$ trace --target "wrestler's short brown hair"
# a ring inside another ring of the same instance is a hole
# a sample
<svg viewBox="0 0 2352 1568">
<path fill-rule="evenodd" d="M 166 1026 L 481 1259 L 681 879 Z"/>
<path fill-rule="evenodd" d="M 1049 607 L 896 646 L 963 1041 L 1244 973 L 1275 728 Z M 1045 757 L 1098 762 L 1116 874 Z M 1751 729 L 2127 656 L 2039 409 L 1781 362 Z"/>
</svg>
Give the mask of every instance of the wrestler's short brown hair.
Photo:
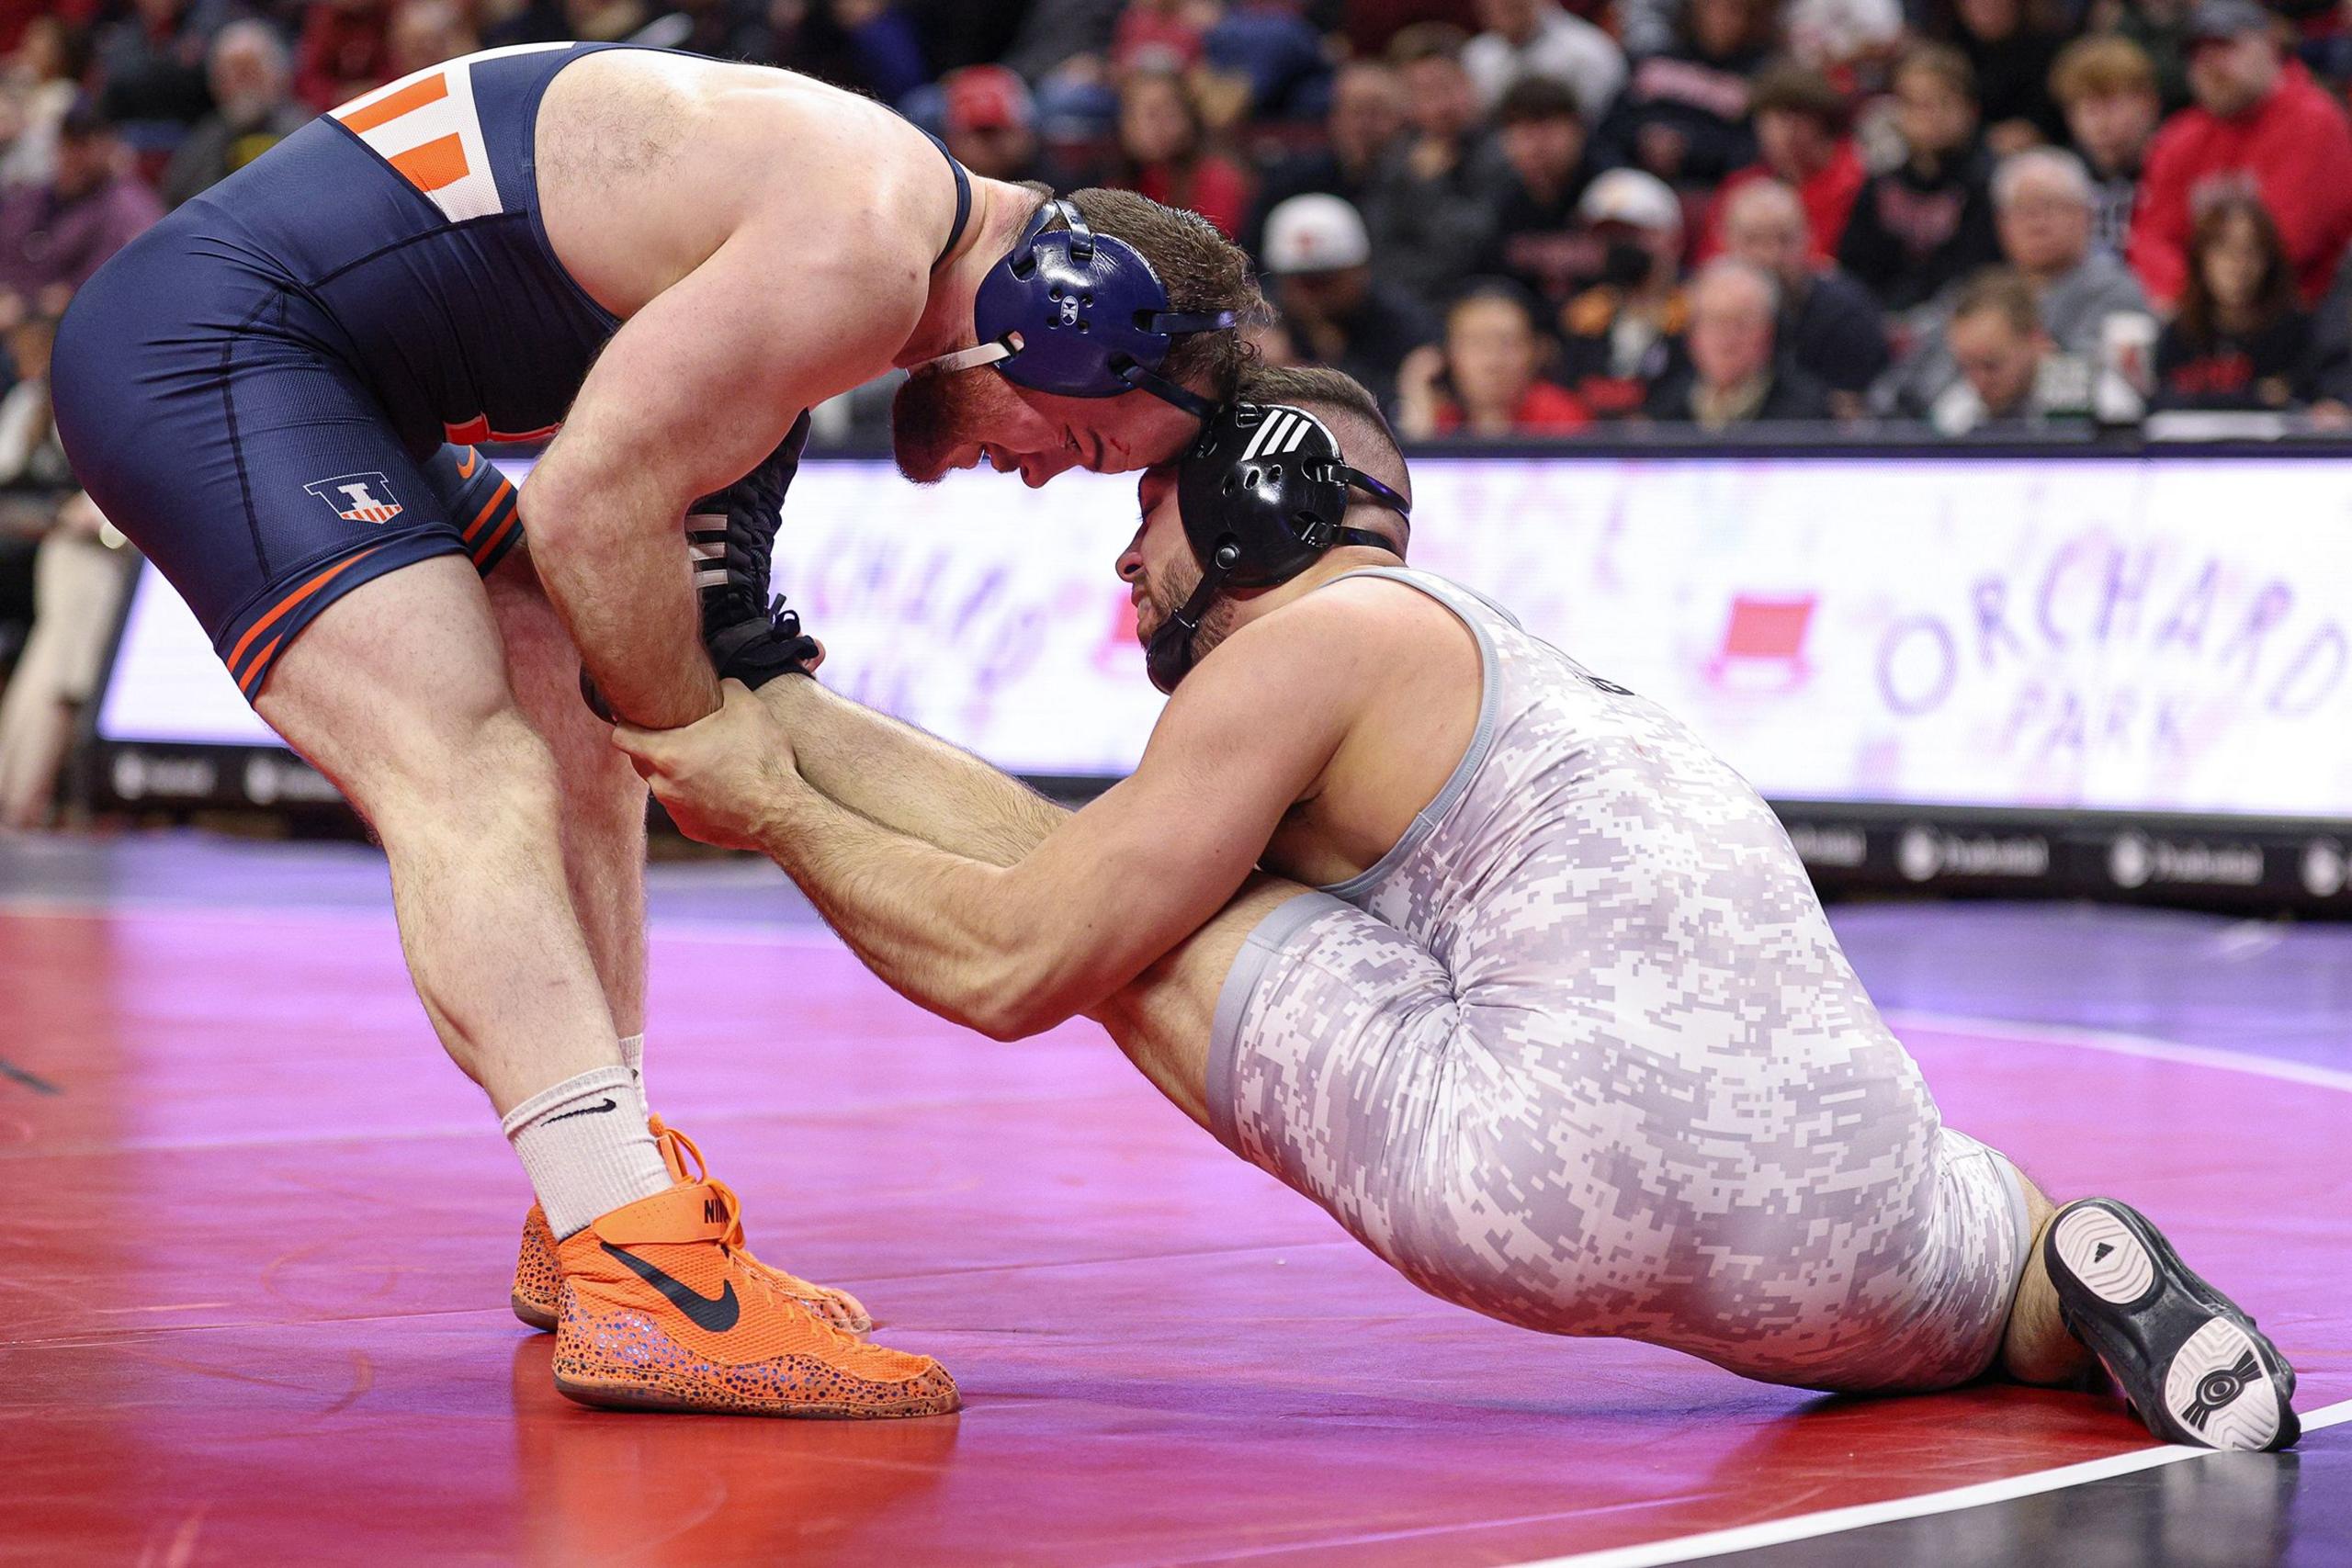
<svg viewBox="0 0 2352 1568">
<path fill-rule="evenodd" d="M 1197 333 L 1178 336 L 1159 373 L 1219 402 L 1230 399 L 1252 351 L 1241 341 L 1241 330 L 1272 319 L 1271 310 L 1257 284 L 1247 254 L 1197 213 L 1168 207 L 1131 191 L 1089 187 L 1065 197 L 1096 232 L 1115 236 L 1135 248 L 1150 265 L 1168 293 L 1170 310 L 1189 311 L 1231 310 L 1238 322 L 1234 331 Z M 1026 187 L 1047 198 L 1055 194 L 1048 186 L 1030 182 Z"/>
</svg>

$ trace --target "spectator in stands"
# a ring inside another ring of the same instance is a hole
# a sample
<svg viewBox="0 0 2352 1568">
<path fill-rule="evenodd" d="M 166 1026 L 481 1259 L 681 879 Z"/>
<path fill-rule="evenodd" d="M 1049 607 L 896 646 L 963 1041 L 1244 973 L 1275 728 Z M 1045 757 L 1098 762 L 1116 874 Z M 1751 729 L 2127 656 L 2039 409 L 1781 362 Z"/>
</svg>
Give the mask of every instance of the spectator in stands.
<svg viewBox="0 0 2352 1568">
<path fill-rule="evenodd" d="M 1394 407 L 1398 369 L 1410 351 L 1437 338 L 1438 327 L 1413 296 L 1372 274 L 1370 241 L 1362 216 L 1341 198 L 1319 193 L 1291 197 L 1268 216 L 1264 263 L 1272 278 L 1272 297 L 1293 344 L 1305 362 L 1342 370 L 1368 388 L 1385 407 Z"/>
<path fill-rule="evenodd" d="M 1577 206 L 1594 174 L 1586 159 L 1586 130 L 1574 93 L 1566 84 L 1544 76 L 1526 76 L 1511 85 L 1497 111 L 1498 139 L 1508 171 L 1487 251 L 1476 268 L 1479 274 L 1507 277 L 1544 305 L 1550 317 L 1599 269 L 1599 249 L 1577 218 Z"/>
<path fill-rule="evenodd" d="M 2063 400 L 2051 391 L 2047 370 L 2053 347 L 2041 325 L 2032 290 L 2024 278 L 2008 268 L 1985 269 L 1964 282 L 1945 329 L 1950 354 L 1962 376 L 1937 401 L 1927 420 L 1939 434 L 1956 436 L 2001 425 L 2037 424 L 2050 418 Z"/>
<path fill-rule="evenodd" d="M 2083 158 L 2092 179 L 2094 204 L 2093 245 L 2099 250 L 2120 256 L 2125 254 L 2144 159 L 2161 117 L 2155 69 L 2144 51 L 2128 39 L 2112 34 L 2080 39 L 2062 52 L 2052 69 L 2052 89 L 2064 114 L 2073 146 Z"/>
<path fill-rule="evenodd" d="M 1691 284 L 1686 361 L 1652 389 L 1644 412 L 1656 420 L 1690 423 L 1710 433 L 1756 422 L 1819 421 L 1830 414 L 1825 389 L 1776 351 L 1776 322 L 1781 304 L 1773 276 L 1744 261 L 1723 256 L 1702 267 Z"/>
<path fill-rule="evenodd" d="M 1181 75 L 1203 62 L 1206 34 L 1216 19 L 1219 6 L 1203 0 L 1129 0 L 1119 16 L 1112 39 L 1111 62 L 1114 73 L 1122 77 L 1134 71 Z"/>
<path fill-rule="evenodd" d="M 2182 293 L 2196 204 L 2233 179 L 2256 192 L 2278 223 L 2304 299 L 2314 302 L 2326 289 L 2352 233 L 2352 132 L 2342 106 L 2316 85 L 2301 62 L 2282 59 L 2272 15 L 2250 0 L 2201 0 L 2193 16 L 2189 74 L 2196 103 L 2165 121 L 2150 148 L 2142 198 L 2132 233 L 2130 257 L 2152 299 L 2168 306 Z"/>
<path fill-rule="evenodd" d="M 118 124 L 178 128 L 192 124 L 210 107 L 205 74 L 206 41 L 225 17 L 220 5 L 196 6 L 186 0 L 135 0 L 126 14 L 99 28 L 94 41 L 95 74 L 106 115 Z"/>
<path fill-rule="evenodd" d="M 385 75 L 392 81 L 474 51 L 480 44 L 466 14 L 456 0 L 399 0 L 387 26 Z"/>
<path fill-rule="evenodd" d="M 1199 212 L 1228 237 L 1238 234 L 1248 212 L 1249 177 L 1236 164 L 1205 148 L 1204 127 L 1195 102 L 1182 75 L 1155 71 L 1136 71 L 1127 75 L 1120 87 L 1119 141 L 1120 167 L 1109 184 L 1139 193 L 1163 204 Z"/>
<path fill-rule="evenodd" d="M 298 98 L 315 111 L 323 112 L 389 80 L 387 34 L 390 0 L 326 0 L 307 6 L 296 51 L 295 86 Z"/>
<path fill-rule="evenodd" d="M 971 172 L 983 177 L 1016 183 L 1038 180 L 1060 189 L 1072 184 L 1066 175 L 1044 160 L 1035 126 L 1034 105 L 1028 87 L 1016 73 L 999 64 L 978 64 L 952 72 L 942 82 L 944 138 L 950 152 Z"/>
<path fill-rule="evenodd" d="M 2065 127 L 2051 91 L 2049 75 L 2066 32 L 2052 0 L 1939 0 L 1938 8 L 1948 11 L 1948 26 L 1936 29 L 1966 57 L 1973 74 L 1978 110 L 1988 148 L 1997 157 L 2064 136 Z"/>
<path fill-rule="evenodd" d="M 1359 59 L 1343 63 L 1335 73 L 1323 147 L 1296 154 L 1275 164 L 1263 177 L 1243 243 L 1253 256 L 1262 256 L 1265 217 L 1277 205 L 1294 196 L 1317 192 L 1341 197 L 1362 211 L 1371 205 L 1374 189 L 1396 154 L 1406 124 L 1403 88 L 1394 69 L 1377 60 Z"/>
<path fill-rule="evenodd" d="M 2091 246 L 2095 198 L 2086 170 L 2073 152 L 2037 147 L 2003 160 L 1994 178 L 1995 203 L 2003 256 L 2031 292 L 2054 359 L 2087 383 L 2108 317 L 2116 313 L 2145 311 L 2146 302 L 2134 276 L 2116 258 Z M 1876 401 L 1883 412 L 1913 413 L 1932 407 L 1961 374 L 1946 351 L 1945 336 L 1931 319 L 1919 326 L 1917 347 L 1876 390 Z M 1933 313 L 1950 310 L 1960 289 L 1958 285 L 1929 308 Z"/>
<path fill-rule="evenodd" d="M 1539 375 L 1546 344 L 1523 298 L 1510 285 L 1476 285 L 1455 302 L 1447 314 L 1443 343 L 1418 347 L 1400 367 L 1397 430 L 1411 441 L 1456 434 L 1480 438 L 1571 434 L 1590 423 L 1590 415 L 1571 393 Z"/>
<path fill-rule="evenodd" d="M 1621 418 L 1639 412 L 1649 387 L 1671 368 L 1674 343 L 1687 324 L 1688 304 L 1679 281 L 1683 236 L 1680 207 L 1670 187 L 1646 172 L 1620 168 L 1603 173 L 1586 192 L 1579 211 L 1601 254 L 1600 281 L 1570 300 L 1563 311 L 1562 380 L 1597 419 Z"/>
<path fill-rule="evenodd" d="M 2307 404 L 2316 393 L 2312 318 L 2301 310 L 2295 277 L 2277 225 L 2261 201 L 2242 194 L 2223 197 L 2203 209 L 2193 231 L 2178 311 L 2159 338 L 2155 358 L 2156 389 L 2152 406 L 2159 409 L 2274 410 Z"/>
<path fill-rule="evenodd" d="M 1465 35 L 1450 24 L 1424 22 L 1401 29 L 1391 41 L 1389 55 L 1405 85 L 1409 130 L 1399 155 L 1379 182 L 1367 212 L 1380 273 L 1426 301 L 1442 299 L 1467 275 L 1486 247 L 1501 175 L 1499 155 L 1482 134 L 1476 91 L 1460 61 Z"/>
<path fill-rule="evenodd" d="M 1628 64 L 1616 41 L 1591 22 L 1569 13 L 1553 0 L 1478 0 L 1477 15 L 1484 30 L 1465 46 L 1462 58 L 1483 103 L 1490 110 L 1498 107 L 1510 86 L 1524 76 L 1544 76 L 1562 82 L 1571 88 L 1592 126 L 1600 123 L 1626 80 Z"/>
<path fill-rule="evenodd" d="M 2193 101 L 2187 71 L 2191 19 L 2197 0 L 2109 0 L 2114 8 L 2104 13 L 2113 17 L 2113 31 L 2138 46 L 2148 56 L 2156 72 L 2160 100 L 2166 114 L 2177 111 Z"/>
<path fill-rule="evenodd" d="M 1716 193 L 1700 250 L 1702 261 L 1724 249 L 1723 226 L 1729 200 L 1745 184 L 1775 180 L 1792 186 L 1803 204 L 1811 254 L 1824 262 L 1834 258 L 1854 204 L 1867 175 L 1847 131 L 1844 96 L 1820 73 L 1784 62 L 1766 68 L 1756 78 L 1751 96 L 1751 110 L 1759 160 L 1729 175 Z"/>
<path fill-rule="evenodd" d="M 78 85 L 89 65 L 85 37 L 55 16 L 39 16 L 28 22 L 20 45 L 0 74 L 0 186 L 46 185 L 53 175 L 60 125 L 79 93 Z"/>
<path fill-rule="evenodd" d="M 1781 13 L 1786 51 L 1792 62 L 1841 84 L 1883 82 L 1886 66 L 1905 39 L 1905 12 L 1898 0 L 1789 0 Z"/>
<path fill-rule="evenodd" d="M 1905 154 L 1899 166 L 1870 177 L 1857 199 L 1838 252 L 1838 263 L 1892 310 L 1909 310 L 1998 254 L 1989 192 L 1989 163 L 1978 136 L 1973 72 L 1962 56 L 1947 46 L 1927 45 L 1905 55 L 1894 73 L 1895 119 Z"/>
<path fill-rule="evenodd" d="M 49 184 L 0 190 L 0 320 L 12 321 L 27 314 L 59 315 L 72 294 L 116 251 L 159 219 L 162 209 L 154 194 L 129 172 L 129 152 L 93 99 L 84 96 L 69 110 L 62 125 L 54 175 Z"/>
<path fill-rule="evenodd" d="M 129 558 L 107 545 L 102 519 L 74 486 L 51 413 L 47 367 L 56 323 L 45 316 L 19 321 L 6 335 L 17 382 L 0 402 L 0 538 L 37 541 L 29 551 L 30 632 L 0 697 L 0 828 L 36 827 L 47 817 L 81 706 L 92 697 L 128 579 Z M 5 558 L 22 560 L 21 544 Z"/>
<path fill-rule="evenodd" d="M 1793 188 L 1776 180 L 1747 181 L 1732 192 L 1724 206 L 1725 254 L 1772 277 L 1779 292 L 1776 339 L 1781 353 L 1792 365 L 1823 386 L 1830 411 L 1844 418 L 1860 414 L 1866 390 L 1888 367 L 1890 355 L 1883 318 L 1870 293 L 1830 264 L 1810 254 L 1807 216 Z"/>
<path fill-rule="evenodd" d="M 287 50 L 275 30 L 259 21 L 243 20 L 226 26 L 214 41 L 208 71 L 215 109 L 193 129 L 174 153 L 162 179 L 161 195 L 166 207 L 175 207 L 248 164 L 301 125 L 311 116 L 290 100 L 290 64 Z"/>
<path fill-rule="evenodd" d="M 1763 66 L 1771 40 L 1772 10 L 1767 0 L 1684 0 L 1675 46 L 1639 62 L 1600 131 L 1600 163 L 1637 166 L 1677 186 L 1708 187 L 1757 158 L 1757 142 L 1748 124 L 1750 78 Z"/>
<path fill-rule="evenodd" d="M 1226 128 L 1242 120 L 1291 121 L 1320 118 L 1328 109 L 1331 71 L 1322 37 L 1299 12 L 1295 0 L 1257 0 L 1227 6 L 1204 39 L 1204 75 L 1228 106 L 1226 118 L 1212 111 L 1211 124 Z"/>
</svg>

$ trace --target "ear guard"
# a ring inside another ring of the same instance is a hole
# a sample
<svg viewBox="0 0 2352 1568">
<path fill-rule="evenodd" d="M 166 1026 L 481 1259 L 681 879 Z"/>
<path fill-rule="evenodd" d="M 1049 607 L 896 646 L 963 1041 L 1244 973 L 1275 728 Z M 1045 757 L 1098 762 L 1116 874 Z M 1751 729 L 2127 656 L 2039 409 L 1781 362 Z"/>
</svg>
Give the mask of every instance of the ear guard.
<svg viewBox="0 0 2352 1568">
<path fill-rule="evenodd" d="M 1295 407 L 1235 402 L 1216 415 L 1178 468 L 1177 501 L 1188 542 L 1204 570 L 1200 582 L 1184 604 L 1155 631 L 1147 647 L 1147 670 L 1158 689 L 1170 694 L 1195 662 L 1192 646 L 1201 621 L 1218 595 L 1230 589 L 1262 589 L 1287 581 L 1340 544 L 1394 548 L 1383 536 L 1342 525 L 1356 489 L 1406 518 L 1410 506 L 1395 490 L 1346 464 L 1331 431 L 1311 413 Z"/>
<path fill-rule="evenodd" d="M 975 299 L 975 323 L 979 345 L 933 359 L 922 369 L 936 374 L 989 365 L 1018 385 L 1059 396 L 1095 400 L 1142 389 L 1206 422 L 1216 412 L 1212 402 L 1159 373 L 1179 335 L 1233 328 L 1238 319 L 1234 311 L 1174 311 L 1160 279 L 1139 252 L 1114 235 L 1095 235 L 1069 200 L 1048 199 L 1029 220 L 1014 248 L 985 276 Z M 1064 227 L 1048 232 L 1046 226 L 1058 219 Z"/>
</svg>

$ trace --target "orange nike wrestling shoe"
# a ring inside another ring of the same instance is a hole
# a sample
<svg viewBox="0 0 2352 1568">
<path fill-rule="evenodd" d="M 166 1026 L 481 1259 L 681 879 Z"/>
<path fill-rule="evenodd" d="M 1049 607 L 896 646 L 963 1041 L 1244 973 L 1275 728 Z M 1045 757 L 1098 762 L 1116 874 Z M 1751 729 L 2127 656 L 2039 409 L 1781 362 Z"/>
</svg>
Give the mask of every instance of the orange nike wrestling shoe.
<svg viewBox="0 0 2352 1568">
<path fill-rule="evenodd" d="M 526 1218 L 510 1297 L 514 1316 L 542 1333 L 555 1331 L 558 1322 L 558 1296 L 560 1276 L 556 1242 L 541 1207 L 535 1202 Z M 876 1323 L 862 1303 L 848 1292 L 810 1282 L 757 1259 L 745 1246 L 740 1221 L 724 1241 L 749 1268 L 766 1274 L 775 1286 L 832 1325 L 856 1335 L 870 1332 Z M 689 1137 L 665 1125 L 656 1114 L 648 1121 L 673 1181 L 702 1181 L 708 1174 L 698 1148 Z M 689 1157 L 694 1165 L 691 1177 L 684 1167 Z"/>
<path fill-rule="evenodd" d="M 720 1181 L 679 1184 L 606 1214 L 557 1246 L 561 1278 L 552 1371 L 558 1391 L 578 1403 L 603 1407 L 836 1419 L 895 1418 L 945 1415 L 961 1408 L 956 1383 L 933 1359 L 878 1347 L 830 1325 L 775 1284 L 771 1271 L 752 1266 L 726 1239 L 737 1226 L 735 1195 Z"/>
</svg>

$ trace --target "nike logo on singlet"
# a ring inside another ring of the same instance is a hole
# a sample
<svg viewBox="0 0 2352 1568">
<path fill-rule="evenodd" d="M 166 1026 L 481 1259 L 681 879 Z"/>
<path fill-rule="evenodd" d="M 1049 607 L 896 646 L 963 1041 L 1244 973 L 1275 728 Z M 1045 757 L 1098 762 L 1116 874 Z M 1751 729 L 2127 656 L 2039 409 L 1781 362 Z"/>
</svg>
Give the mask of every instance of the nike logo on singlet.
<svg viewBox="0 0 2352 1568">
<path fill-rule="evenodd" d="M 479 459 L 478 453 L 469 448 L 458 465 L 458 473 L 461 480 L 470 479 L 478 465 Z"/>
</svg>

